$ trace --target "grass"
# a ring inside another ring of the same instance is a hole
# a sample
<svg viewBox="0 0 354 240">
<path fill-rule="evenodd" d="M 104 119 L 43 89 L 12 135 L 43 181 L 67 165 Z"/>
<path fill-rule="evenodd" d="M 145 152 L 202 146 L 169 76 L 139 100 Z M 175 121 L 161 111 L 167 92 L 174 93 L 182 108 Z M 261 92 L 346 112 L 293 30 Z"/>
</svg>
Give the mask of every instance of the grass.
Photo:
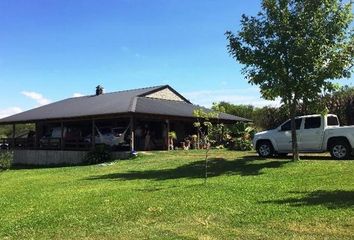
<svg viewBox="0 0 354 240">
<path fill-rule="evenodd" d="M 152 152 L 132 160 L 118 161 L 111 165 L 105 166 L 100 165 L 71 167 L 11 170 L 0 172 L 0 239 L 6 239 L 243 239 L 354 239 L 354 161 L 332 161 L 325 155 L 304 158 L 295 164 L 288 159 L 258 159 L 253 152 L 237 152 L 222 150 L 212 150 L 207 185 L 203 184 L 203 151 Z"/>
</svg>

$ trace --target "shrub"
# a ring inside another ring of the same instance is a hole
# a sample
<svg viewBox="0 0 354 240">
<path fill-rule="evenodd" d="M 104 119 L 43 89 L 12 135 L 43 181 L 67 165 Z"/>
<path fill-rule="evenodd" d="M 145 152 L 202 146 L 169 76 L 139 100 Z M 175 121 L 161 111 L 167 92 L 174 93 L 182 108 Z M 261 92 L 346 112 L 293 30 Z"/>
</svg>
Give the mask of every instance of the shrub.
<svg viewBox="0 0 354 240">
<path fill-rule="evenodd" d="M 8 151 L 4 151 L 6 152 L 1 152 L 0 155 L 0 170 L 5 170 L 10 168 L 11 166 L 11 165 L 13 158 L 13 153 Z"/>
<path fill-rule="evenodd" d="M 87 153 L 87 154 L 85 157 L 85 162 L 89 164 L 94 164 L 106 162 L 110 160 L 111 160 L 111 149 L 109 146 L 105 145 L 97 145 L 94 150 L 91 151 Z"/>
<path fill-rule="evenodd" d="M 221 145 L 224 144 L 227 139 L 227 131 L 224 131 L 225 127 L 223 124 L 217 124 L 210 126 L 208 130 L 209 140 L 210 140 L 212 145 L 215 146 Z"/>
<path fill-rule="evenodd" d="M 253 146 L 252 148 L 252 142 L 249 140 L 244 139 L 240 138 L 237 138 L 235 142 L 235 144 L 236 150 L 247 151 L 252 150 Z"/>
<path fill-rule="evenodd" d="M 253 148 L 251 140 L 240 138 L 233 138 L 229 143 L 228 147 L 230 150 L 247 151 L 252 150 Z"/>
<path fill-rule="evenodd" d="M 256 132 L 254 127 L 253 124 L 240 122 L 230 126 L 228 126 L 227 130 L 228 138 L 226 144 L 227 147 L 232 150 L 239 150 L 243 151 L 252 150 L 252 139 L 254 136 L 255 132 Z"/>
</svg>

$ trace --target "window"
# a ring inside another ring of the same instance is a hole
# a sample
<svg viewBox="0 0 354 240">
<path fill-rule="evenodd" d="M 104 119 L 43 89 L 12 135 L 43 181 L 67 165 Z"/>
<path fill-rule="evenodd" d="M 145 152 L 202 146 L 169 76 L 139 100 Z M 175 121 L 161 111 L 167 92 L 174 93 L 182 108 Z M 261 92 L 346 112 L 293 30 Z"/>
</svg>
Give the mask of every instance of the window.
<svg viewBox="0 0 354 240">
<path fill-rule="evenodd" d="M 305 119 L 305 127 L 303 128 L 307 129 L 311 129 L 318 128 L 321 126 L 321 117 L 310 117 Z"/>
<path fill-rule="evenodd" d="M 291 129 L 291 120 L 289 120 L 281 126 L 281 131 L 290 131 Z M 299 119 L 295 119 L 296 127 L 297 130 L 299 130 L 301 126 L 302 120 L 302 118 L 297 118 Z"/>
<path fill-rule="evenodd" d="M 337 117 L 333 116 L 328 116 L 327 119 L 327 126 L 338 126 L 339 124 Z"/>
</svg>

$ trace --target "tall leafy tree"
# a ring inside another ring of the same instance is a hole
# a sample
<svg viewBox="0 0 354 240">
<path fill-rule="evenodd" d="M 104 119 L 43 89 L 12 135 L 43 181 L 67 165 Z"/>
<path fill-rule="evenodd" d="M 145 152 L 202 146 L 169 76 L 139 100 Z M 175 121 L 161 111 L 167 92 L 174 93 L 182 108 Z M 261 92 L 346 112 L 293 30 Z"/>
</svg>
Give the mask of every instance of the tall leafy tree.
<svg viewBox="0 0 354 240">
<path fill-rule="evenodd" d="M 240 116 L 247 119 L 252 119 L 253 117 L 253 112 L 255 111 L 255 107 L 251 105 L 237 105 L 223 101 L 217 103 L 213 103 L 213 106 L 210 108 L 212 109 L 219 112 L 223 112 L 231 114 L 236 116 Z"/>
<path fill-rule="evenodd" d="M 242 16 L 241 24 L 242 28 L 235 34 L 230 31 L 225 33 L 229 42 L 228 47 L 229 52 L 236 60 L 245 65 L 243 69 L 250 83 L 259 86 L 263 98 L 273 100 L 279 97 L 287 107 L 290 113 L 292 130 L 292 144 L 294 161 L 299 159 L 295 123 L 296 110 L 299 103 L 309 104 L 322 93 L 333 91 L 336 87 L 332 80 L 350 77 L 354 56 L 354 31 L 350 24 L 353 20 L 352 3 L 335 0 L 262 0 L 262 10 L 255 16 Z"/>
</svg>

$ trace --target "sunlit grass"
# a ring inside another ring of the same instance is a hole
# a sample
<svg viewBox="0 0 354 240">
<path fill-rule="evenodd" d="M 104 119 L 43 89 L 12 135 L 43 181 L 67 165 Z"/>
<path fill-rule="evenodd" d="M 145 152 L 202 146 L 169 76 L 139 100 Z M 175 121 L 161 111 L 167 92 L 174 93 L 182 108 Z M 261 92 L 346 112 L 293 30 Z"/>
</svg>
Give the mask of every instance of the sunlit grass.
<svg viewBox="0 0 354 240">
<path fill-rule="evenodd" d="M 156 152 L 143 155 L 131 160 L 117 161 L 107 166 L 96 165 L 92 166 L 11 170 L 0 173 L 0 238 L 21 239 L 187 239 L 354 239 L 354 161 L 332 161 L 326 155 L 305 156 L 301 162 L 293 163 L 290 159 L 260 159 L 252 152 L 237 152 L 222 150 L 213 150 L 210 157 L 209 178 L 205 186 L 203 176 L 203 151 Z"/>
</svg>

